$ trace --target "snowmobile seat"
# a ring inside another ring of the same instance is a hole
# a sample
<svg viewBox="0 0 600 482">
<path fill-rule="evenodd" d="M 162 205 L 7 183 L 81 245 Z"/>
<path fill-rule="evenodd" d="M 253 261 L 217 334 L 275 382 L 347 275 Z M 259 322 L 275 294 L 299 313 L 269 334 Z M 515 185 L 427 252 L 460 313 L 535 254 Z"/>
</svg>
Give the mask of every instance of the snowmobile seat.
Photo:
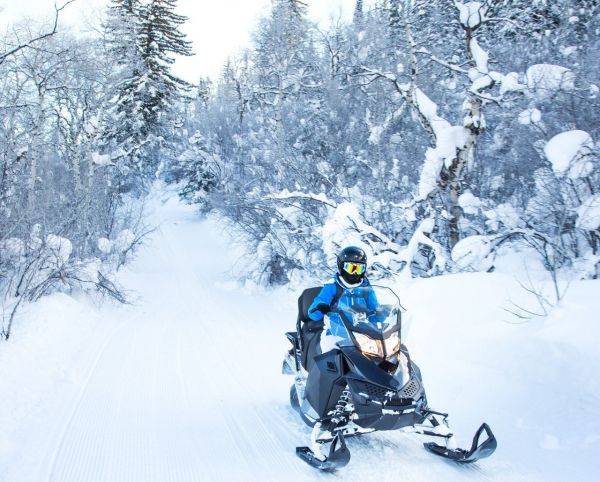
<svg viewBox="0 0 600 482">
<path fill-rule="evenodd" d="M 297 327 L 297 331 L 300 333 L 301 323 L 309 323 L 313 322 L 310 318 L 308 312 L 309 309 L 314 300 L 322 289 L 322 287 L 312 287 L 304 290 L 301 295 L 298 299 L 298 310 Z"/>
<path fill-rule="evenodd" d="M 306 370 L 307 366 L 307 359 L 309 350 L 309 346 L 318 340 L 315 331 L 317 332 L 322 326 L 322 322 L 316 322 L 308 317 L 308 311 L 312 303 L 323 287 L 315 287 L 304 290 L 298 300 L 297 332 L 299 336 L 301 351 L 301 364 Z"/>
<path fill-rule="evenodd" d="M 301 321 L 310 321 L 308 311 L 310 307 L 314 300 L 320 292 L 322 288 L 321 286 L 309 288 L 304 290 L 298 300 L 298 316 Z"/>
</svg>

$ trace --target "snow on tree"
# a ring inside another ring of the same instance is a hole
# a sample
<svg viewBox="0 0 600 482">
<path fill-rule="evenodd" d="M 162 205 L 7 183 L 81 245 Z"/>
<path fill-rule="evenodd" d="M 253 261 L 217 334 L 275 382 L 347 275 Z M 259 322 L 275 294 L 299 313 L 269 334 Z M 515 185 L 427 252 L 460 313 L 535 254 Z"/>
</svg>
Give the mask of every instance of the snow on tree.
<svg viewBox="0 0 600 482">
<path fill-rule="evenodd" d="M 481 208 L 483 204 L 480 199 L 473 195 L 471 191 L 467 190 L 460 195 L 458 201 L 460 206 L 466 214 L 477 214 Z"/>
<path fill-rule="evenodd" d="M 574 179 L 584 177 L 590 174 L 593 169 L 593 165 L 591 161 L 591 156 L 594 145 L 593 141 L 589 133 L 579 130 L 573 130 L 558 134 L 548 141 L 544 149 L 544 153 L 551 164 L 554 171 L 558 176 L 567 176 Z"/>
<path fill-rule="evenodd" d="M 549 265 L 574 266 L 578 259 L 590 259 L 600 248 L 597 233 L 577 226 L 579 206 L 599 190 L 597 145 L 591 144 L 579 152 L 563 176 L 554 171 L 544 150 L 554 134 L 572 130 L 588 131 L 591 140 L 598 136 L 597 110 L 594 103 L 594 46 L 600 45 L 593 18 L 599 10 L 592 4 L 580 5 L 576 24 L 568 20 L 576 11 L 545 2 L 407 1 L 388 1 L 369 6 L 357 0 L 352 23 L 337 23 L 322 31 L 314 28 L 303 9 L 280 0 L 260 22 L 248 51 L 228 62 L 204 107 L 189 122 L 201 135 L 201 150 L 194 155 L 217 176 L 208 191 L 193 185 L 205 170 L 189 171 L 185 197 L 206 210 L 215 209 L 238 227 L 249 244 L 249 275 L 269 283 L 283 283 L 305 274 L 322 275 L 333 252 L 347 242 L 358 242 L 372 254 L 377 275 L 410 274 L 428 276 L 455 269 L 491 269 L 497 248 L 519 243 L 536 246 Z M 467 264 L 461 250 L 479 253 Z M 585 44 L 592 48 L 568 48 Z"/>
<path fill-rule="evenodd" d="M 561 66 L 549 64 L 537 64 L 528 68 L 526 74 L 526 82 L 529 90 L 535 94 L 538 98 L 543 99 L 553 95 L 559 91 L 564 91 L 569 92 L 575 90 L 575 74 L 569 69 Z"/>
<path fill-rule="evenodd" d="M 519 113 L 518 119 L 519 123 L 524 125 L 535 124 L 539 124 L 542 118 L 541 113 L 537 108 L 529 108 Z"/>
<path fill-rule="evenodd" d="M 95 290 L 123 301 L 122 295 L 110 280 L 118 264 L 106 258 L 96 264 L 99 238 L 111 239 L 126 224 L 133 230 L 137 243 L 143 231 L 140 227 L 139 206 L 136 202 L 125 202 L 119 188 L 121 181 L 115 159 L 104 150 L 100 120 L 121 78 L 122 66 L 106 54 L 115 37 L 97 38 L 93 36 L 79 38 L 55 28 L 52 34 L 36 36 L 37 24 L 30 21 L 10 27 L 11 34 L 0 40 L 0 52 L 8 52 L 7 45 L 17 46 L 10 55 L 0 54 L 0 118 L 0 268 L 0 299 L 6 315 L 0 322 L 0 337 L 9 338 L 18 309 L 26 303 L 56 290 L 75 291 Z M 126 11 L 124 17 L 114 18 L 109 30 L 127 47 L 119 54 L 128 60 L 122 65 L 133 65 L 131 54 L 135 51 L 125 39 L 130 31 Z M 34 38 L 27 46 L 20 43 L 23 38 Z M 129 1 L 116 3 L 135 5 L 136 1 Z"/>
<path fill-rule="evenodd" d="M 577 227 L 589 231 L 598 231 L 600 228 L 600 195 L 595 194 L 586 199 L 577 210 Z"/>
<path fill-rule="evenodd" d="M 52 255 L 52 259 L 51 262 L 58 266 L 65 265 L 63 264 L 67 263 L 72 253 L 73 248 L 71 241 L 63 237 L 51 234 L 46 237 L 46 244 Z"/>
<path fill-rule="evenodd" d="M 154 178 L 162 162 L 169 162 L 176 154 L 174 130 L 176 107 L 189 85 L 170 71 L 176 55 L 192 56 L 191 46 L 180 29 L 186 18 L 175 13 L 176 0 L 150 0 L 145 3 L 134 0 L 115 0 L 109 11 L 112 20 L 108 22 L 107 35 L 113 40 L 108 44 L 117 63 L 121 65 L 120 80 L 115 90 L 108 113 L 104 120 L 105 132 L 103 136 L 107 154 L 118 153 L 118 164 L 124 173 L 124 189 L 140 190 L 142 184 Z M 120 35 L 124 28 L 127 34 Z"/>
<path fill-rule="evenodd" d="M 461 24 L 466 28 L 470 29 L 474 29 L 480 26 L 486 19 L 487 7 L 486 5 L 476 1 L 467 2 L 463 3 L 455 0 L 456 7 L 459 11 L 459 16 Z"/>
<path fill-rule="evenodd" d="M 451 255 L 454 262 L 462 269 L 472 269 L 486 271 L 492 267 L 492 260 L 490 256 L 492 252 L 493 244 L 487 236 L 478 235 L 474 235 L 464 238 L 456 244 L 452 251 Z"/>
<path fill-rule="evenodd" d="M 100 252 L 106 255 L 110 253 L 112 249 L 112 241 L 107 238 L 103 237 L 102 237 L 97 240 L 97 245 Z"/>
</svg>

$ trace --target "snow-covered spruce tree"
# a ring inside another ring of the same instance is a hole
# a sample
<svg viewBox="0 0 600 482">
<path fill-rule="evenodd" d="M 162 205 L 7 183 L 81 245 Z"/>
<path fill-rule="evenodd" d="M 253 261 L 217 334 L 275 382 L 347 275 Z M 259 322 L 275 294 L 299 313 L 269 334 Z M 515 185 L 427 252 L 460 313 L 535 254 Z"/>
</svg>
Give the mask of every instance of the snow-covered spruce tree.
<svg viewBox="0 0 600 482">
<path fill-rule="evenodd" d="M 363 0 L 356 0 L 353 17 L 354 24 L 359 24 L 362 22 L 363 14 Z"/>
<path fill-rule="evenodd" d="M 181 129 L 179 152 L 176 160 L 170 165 L 166 166 L 165 173 L 166 182 L 184 183 L 179 196 L 187 202 L 197 204 L 203 211 L 206 207 L 204 200 L 207 194 L 216 187 L 218 180 L 219 157 L 214 153 L 213 141 L 209 136 L 205 136 L 203 132 L 205 117 L 207 112 L 211 86 L 211 81 L 202 78 L 195 90 L 196 94 L 194 98 L 182 103 L 180 117 L 184 120 Z"/>
<path fill-rule="evenodd" d="M 105 42 L 114 63 L 118 68 L 115 77 L 117 79 L 126 77 L 131 69 L 139 65 L 139 55 L 137 47 L 137 38 L 139 27 L 139 23 L 137 14 L 141 4 L 141 0 L 111 0 L 107 12 L 107 18 L 104 27 Z"/>
<path fill-rule="evenodd" d="M 177 0 L 151 0 L 144 2 L 137 0 L 114 0 L 109 11 L 110 20 L 107 25 L 108 48 L 120 67 L 116 77 L 117 83 L 104 123 L 105 129 L 104 136 L 105 152 L 113 158 L 123 172 L 121 191 L 142 190 L 156 175 L 162 163 L 169 164 L 176 154 L 176 132 L 179 122 L 176 116 L 177 106 L 190 85 L 170 72 L 175 55 L 192 56 L 191 45 L 179 29 L 187 19 L 175 12 Z"/>
</svg>

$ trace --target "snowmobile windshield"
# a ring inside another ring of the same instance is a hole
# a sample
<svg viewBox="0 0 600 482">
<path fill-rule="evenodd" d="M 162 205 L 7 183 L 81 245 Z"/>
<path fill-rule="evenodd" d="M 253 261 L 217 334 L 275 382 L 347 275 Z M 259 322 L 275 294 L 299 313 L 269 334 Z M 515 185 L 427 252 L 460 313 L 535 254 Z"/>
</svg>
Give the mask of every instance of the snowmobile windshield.
<svg viewBox="0 0 600 482">
<path fill-rule="evenodd" d="M 340 297 L 337 306 L 337 310 L 349 331 L 367 336 L 373 339 L 381 340 L 387 338 L 395 332 L 399 338 L 401 327 L 401 306 L 399 298 L 392 290 L 386 287 L 374 286 L 367 286 L 348 290 Z"/>
</svg>

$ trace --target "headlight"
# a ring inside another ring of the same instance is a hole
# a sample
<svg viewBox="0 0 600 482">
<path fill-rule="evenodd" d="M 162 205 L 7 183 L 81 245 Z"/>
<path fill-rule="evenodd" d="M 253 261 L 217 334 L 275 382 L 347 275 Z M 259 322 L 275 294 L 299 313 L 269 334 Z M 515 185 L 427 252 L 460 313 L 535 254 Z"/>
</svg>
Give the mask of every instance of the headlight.
<svg viewBox="0 0 600 482">
<path fill-rule="evenodd" d="M 384 339 L 385 351 L 387 358 L 390 358 L 396 355 L 400 350 L 400 338 L 398 332 L 393 332 L 388 338 Z"/>
<path fill-rule="evenodd" d="M 354 333 L 354 336 L 358 345 L 358 348 L 366 355 L 376 356 L 382 358 L 383 358 L 383 349 L 382 342 L 371 338 L 363 334 L 358 333 Z"/>
</svg>

